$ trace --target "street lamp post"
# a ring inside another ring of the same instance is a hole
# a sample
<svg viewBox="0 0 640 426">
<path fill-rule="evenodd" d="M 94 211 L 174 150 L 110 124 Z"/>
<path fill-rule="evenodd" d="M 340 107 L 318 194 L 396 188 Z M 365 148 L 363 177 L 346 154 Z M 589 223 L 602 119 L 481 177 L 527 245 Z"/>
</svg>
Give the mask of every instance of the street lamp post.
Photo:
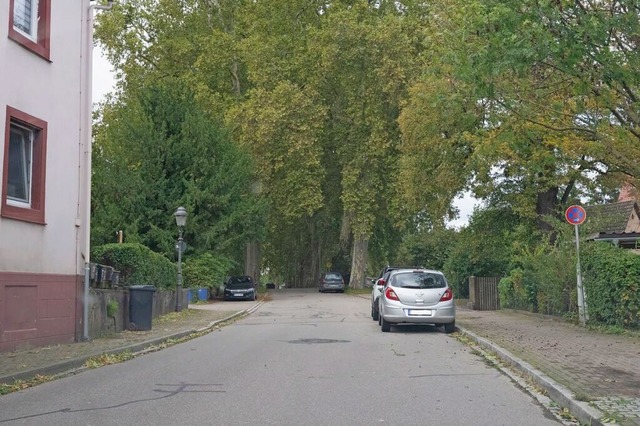
<svg viewBox="0 0 640 426">
<path fill-rule="evenodd" d="M 181 264 L 182 260 L 183 244 L 183 229 L 186 224 L 187 212 L 184 207 L 180 207 L 175 211 L 174 215 L 179 232 L 179 236 L 178 241 L 176 248 L 178 253 L 178 262 L 177 281 L 176 304 L 175 311 L 179 313 L 182 309 L 181 299 L 182 287 L 182 271 Z"/>
</svg>

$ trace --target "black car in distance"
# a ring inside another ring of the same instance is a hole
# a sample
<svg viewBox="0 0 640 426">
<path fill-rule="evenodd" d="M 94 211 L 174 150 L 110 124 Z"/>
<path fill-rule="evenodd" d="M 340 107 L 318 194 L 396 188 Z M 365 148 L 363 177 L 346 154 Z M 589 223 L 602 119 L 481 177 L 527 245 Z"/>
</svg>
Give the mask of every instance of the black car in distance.
<svg viewBox="0 0 640 426">
<path fill-rule="evenodd" d="M 249 276 L 230 276 L 225 284 L 224 293 L 224 300 L 257 300 L 257 291 L 253 279 Z"/>
</svg>

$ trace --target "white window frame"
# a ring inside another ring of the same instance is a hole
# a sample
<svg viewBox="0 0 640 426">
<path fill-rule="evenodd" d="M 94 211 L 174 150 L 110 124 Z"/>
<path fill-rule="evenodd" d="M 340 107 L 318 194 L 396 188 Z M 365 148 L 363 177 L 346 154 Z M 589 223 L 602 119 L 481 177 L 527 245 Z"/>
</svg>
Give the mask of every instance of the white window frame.
<svg viewBox="0 0 640 426">
<path fill-rule="evenodd" d="M 31 208 L 31 203 L 33 168 L 33 146 L 36 135 L 36 130 L 13 121 L 10 124 L 10 129 L 11 139 L 9 143 L 11 145 L 17 141 L 13 140 L 16 135 L 20 138 L 19 157 L 16 159 L 21 163 L 19 166 L 21 170 L 21 180 L 20 184 L 25 197 L 21 198 L 11 194 L 11 186 L 17 182 L 11 182 L 11 168 L 16 167 L 15 158 L 11 158 L 12 147 L 10 146 L 9 153 L 9 175 L 7 199 L 7 203 L 13 206 Z"/>
</svg>

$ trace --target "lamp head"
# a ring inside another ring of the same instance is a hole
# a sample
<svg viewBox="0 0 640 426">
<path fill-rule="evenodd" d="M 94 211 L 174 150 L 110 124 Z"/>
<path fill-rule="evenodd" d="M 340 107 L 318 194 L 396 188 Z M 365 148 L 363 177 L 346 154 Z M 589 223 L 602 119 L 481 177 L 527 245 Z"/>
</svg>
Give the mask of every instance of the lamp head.
<svg viewBox="0 0 640 426">
<path fill-rule="evenodd" d="M 183 207 L 178 207 L 174 214 L 177 226 L 179 227 L 183 227 L 186 225 L 187 213 L 186 209 Z"/>
</svg>

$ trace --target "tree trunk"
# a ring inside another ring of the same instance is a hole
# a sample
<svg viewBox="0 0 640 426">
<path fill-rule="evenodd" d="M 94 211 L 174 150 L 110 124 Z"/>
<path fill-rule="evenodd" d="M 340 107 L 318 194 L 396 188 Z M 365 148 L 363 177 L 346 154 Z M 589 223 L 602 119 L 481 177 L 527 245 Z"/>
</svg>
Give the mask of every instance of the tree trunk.
<svg viewBox="0 0 640 426">
<path fill-rule="evenodd" d="M 351 234 L 351 220 L 352 214 L 346 211 L 343 214 L 341 225 L 340 233 L 340 237 L 339 239 L 341 247 L 346 248 L 348 247 L 349 241 Z"/>
<path fill-rule="evenodd" d="M 553 187 L 537 194 L 536 209 L 537 216 L 536 220 L 538 229 L 548 236 L 550 244 L 553 244 L 557 237 L 556 233 L 552 225 L 547 218 L 557 216 L 558 195 L 559 190 L 557 187 Z"/>
<path fill-rule="evenodd" d="M 362 235 L 357 235 L 354 237 L 352 262 L 349 286 L 356 289 L 360 289 L 364 288 L 366 277 L 366 270 L 368 259 L 368 239 Z"/>
<path fill-rule="evenodd" d="M 260 281 L 260 247 L 258 242 L 254 241 L 247 243 L 246 247 L 245 256 L 245 275 L 251 276 L 256 284 L 259 285 Z"/>
<path fill-rule="evenodd" d="M 316 287 L 321 273 L 321 251 L 320 242 L 317 236 L 314 231 L 313 238 L 311 243 L 310 260 L 310 267 L 308 273 L 308 282 L 305 287 Z M 315 225 L 311 228 L 315 231 Z"/>
</svg>

